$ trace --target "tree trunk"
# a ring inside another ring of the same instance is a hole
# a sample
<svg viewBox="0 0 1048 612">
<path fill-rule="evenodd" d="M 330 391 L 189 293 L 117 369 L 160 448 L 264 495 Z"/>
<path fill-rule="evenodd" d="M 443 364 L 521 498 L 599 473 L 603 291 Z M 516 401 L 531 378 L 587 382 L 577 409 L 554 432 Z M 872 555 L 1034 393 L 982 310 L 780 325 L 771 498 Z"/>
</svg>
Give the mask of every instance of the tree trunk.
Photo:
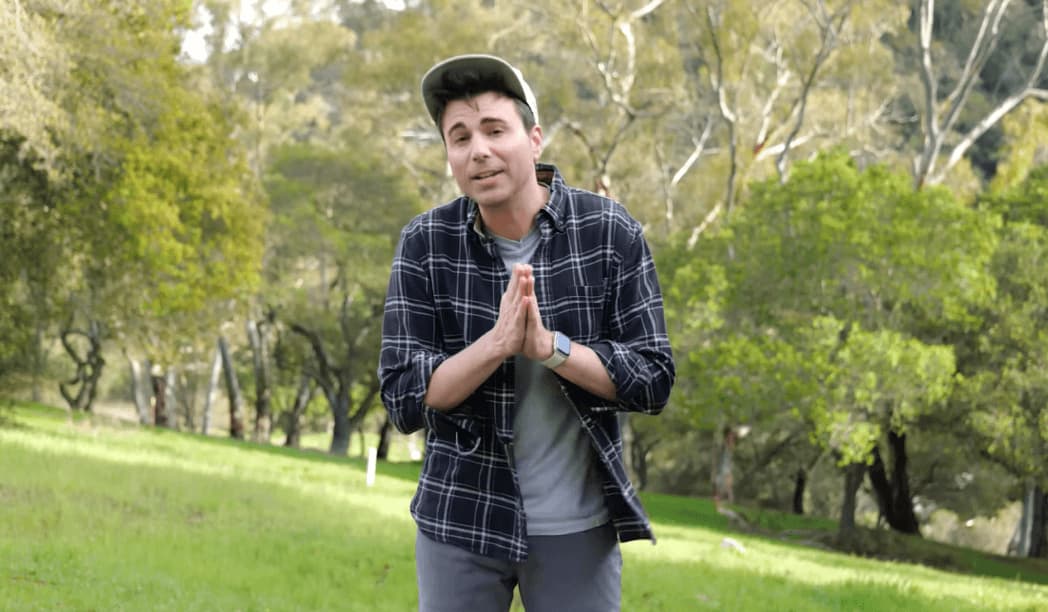
<svg viewBox="0 0 1048 612">
<path fill-rule="evenodd" d="M 177 373 L 174 367 L 169 367 L 164 378 L 165 382 L 164 389 L 166 396 L 164 404 L 166 410 L 165 421 L 167 427 L 175 430 L 179 430 L 178 419 L 178 403 L 176 395 L 177 383 Z"/>
<path fill-rule="evenodd" d="M 390 435 L 392 428 L 391 420 L 387 414 L 379 430 L 379 440 L 377 450 L 377 459 L 385 461 L 388 460 L 389 449 L 391 441 L 391 435 Z"/>
<path fill-rule="evenodd" d="M 201 428 L 201 433 L 205 436 L 209 434 L 211 419 L 211 411 L 216 397 L 222 369 L 222 363 L 221 350 L 216 348 L 210 372 L 210 376 L 203 409 Z"/>
<path fill-rule="evenodd" d="M 76 365 L 76 372 L 72 378 L 59 384 L 60 392 L 72 411 L 91 412 L 93 403 L 96 396 L 98 384 L 105 362 L 102 356 L 102 337 L 101 326 L 95 321 L 91 321 L 86 331 L 68 327 L 61 332 L 61 341 L 67 353 Z M 79 336 L 86 338 L 87 346 L 82 355 L 73 342 L 73 338 Z"/>
<path fill-rule="evenodd" d="M 301 438 L 301 418 L 313 397 L 315 390 L 312 379 L 308 374 L 303 373 L 300 380 L 300 384 L 291 410 L 288 416 L 285 442 L 284 446 L 296 448 L 300 448 Z"/>
<path fill-rule="evenodd" d="M 843 540 L 849 539 L 855 529 L 856 495 L 866 471 L 866 466 L 860 463 L 848 465 L 845 469 L 844 490 L 839 527 L 839 537 Z"/>
<path fill-rule="evenodd" d="M 798 468 L 794 480 L 794 489 L 792 505 L 792 510 L 794 514 L 800 515 L 804 515 L 804 509 L 803 502 L 806 485 L 806 471 L 802 468 Z"/>
<path fill-rule="evenodd" d="M 886 469 L 880 452 L 879 447 L 875 446 L 872 452 L 873 460 L 868 473 L 869 479 L 873 489 L 878 506 L 879 515 L 878 520 L 879 525 L 882 520 L 886 522 L 890 522 L 888 518 L 892 507 L 891 501 L 892 490 L 891 485 L 888 479 Z"/>
<path fill-rule="evenodd" d="M 1022 500 L 1022 513 L 1013 535 L 1008 546 L 1008 554 L 1023 557 L 1048 557 L 1048 493 L 1034 484 L 1028 484 Z"/>
<path fill-rule="evenodd" d="M 128 361 L 131 373 L 131 392 L 138 416 L 140 425 L 150 425 L 149 403 L 149 399 L 144 382 L 144 371 L 148 371 L 150 366 L 147 359 L 144 369 L 142 363 L 132 358 L 125 349 L 125 356 Z"/>
<path fill-rule="evenodd" d="M 648 482 L 648 471 L 647 456 L 654 445 L 648 443 L 632 424 L 629 414 L 620 411 L 618 418 L 625 451 L 626 466 L 628 471 L 635 479 L 635 483 L 638 490 L 645 490 Z"/>
<path fill-rule="evenodd" d="M 255 380 L 255 404 L 256 410 L 253 437 L 254 441 L 262 443 L 269 443 L 272 423 L 271 414 L 271 395 L 270 372 L 267 345 L 264 326 L 256 321 L 250 320 L 246 323 L 247 329 L 247 335 L 252 351 Z"/>
<path fill-rule="evenodd" d="M 345 456 L 348 452 L 350 437 L 352 433 L 349 416 L 349 390 L 341 385 L 335 397 L 329 397 L 334 425 L 329 453 L 333 455 Z"/>
<path fill-rule="evenodd" d="M 167 409 L 166 404 L 167 400 L 166 385 L 166 379 L 160 374 L 158 369 L 154 369 L 150 374 L 151 385 L 153 398 L 153 424 L 157 427 L 164 427 L 168 426 L 166 419 L 167 417 Z"/>
<path fill-rule="evenodd" d="M 906 534 L 920 535 L 920 525 L 915 513 L 909 485 L 908 468 L 908 457 L 905 434 L 899 434 L 889 430 L 888 437 L 893 458 L 892 495 L 892 511 L 890 516 L 895 522 L 891 523 L 893 528 Z"/>
<path fill-rule="evenodd" d="M 182 420 L 187 431 L 192 432 L 196 432 L 196 401 L 199 382 L 198 378 L 193 374 L 187 370 L 183 369 L 177 378 L 178 382 L 175 386 L 176 393 L 172 394 L 177 398 L 177 405 L 181 408 Z M 178 422 L 176 418 L 176 428 Z"/>
<path fill-rule="evenodd" d="M 33 360 L 31 398 L 34 403 L 41 403 L 42 399 L 42 382 L 44 378 L 45 359 L 44 358 L 44 334 L 43 325 L 41 321 L 37 318 L 34 341 L 32 360 Z"/>
<path fill-rule="evenodd" d="M 873 451 L 874 460 L 869 472 L 870 481 L 876 495 L 880 511 L 884 519 L 892 529 L 907 534 L 920 535 L 919 523 L 914 512 L 908 481 L 908 458 L 905 444 L 906 440 L 905 435 L 889 432 L 888 439 L 892 454 L 892 477 L 889 481 L 885 464 L 877 446 Z"/>
<path fill-rule="evenodd" d="M 234 364 L 228 344 L 224 337 L 219 337 L 219 349 L 222 359 L 228 398 L 230 406 L 229 412 L 230 416 L 230 436 L 236 439 L 244 439 L 243 400 L 241 394 Z"/>
</svg>

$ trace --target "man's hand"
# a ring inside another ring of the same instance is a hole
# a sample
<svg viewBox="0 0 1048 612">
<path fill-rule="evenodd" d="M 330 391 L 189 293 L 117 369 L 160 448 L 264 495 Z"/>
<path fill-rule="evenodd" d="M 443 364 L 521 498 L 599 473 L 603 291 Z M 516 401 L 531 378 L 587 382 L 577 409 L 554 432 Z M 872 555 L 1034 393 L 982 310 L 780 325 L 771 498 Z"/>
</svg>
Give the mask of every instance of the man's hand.
<svg viewBox="0 0 1048 612">
<path fill-rule="evenodd" d="M 552 356 L 553 352 L 553 333 L 545 328 L 542 321 L 537 299 L 534 294 L 534 279 L 530 264 L 524 272 L 526 277 L 528 291 L 526 295 L 527 303 L 526 331 L 522 349 L 523 354 L 528 358 L 540 362 Z"/>
<path fill-rule="evenodd" d="M 534 291 L 535 283 L 532 266 L 525 264 L 515 264 L 512 270 L 509 284 L 501 299 L 499 318 L 491 332 L 491 339 L 499 355 L 506 359 L 519 353 L 530 359 L 541 362 L 553 355 L 553 333 L 545 328 Z"/>
<path fill-rule="evenodd" d="M 533 292 L 534 282 L 531 266 L 524 264 L 516 264 L 513 268 L 508 286 L 501 299 L 498 319 L 490 332 L 491 341 L 497 353 L 504 359 L 520 353 L 524 350 L 529 302 L 534 302 Z"/>
</svg>

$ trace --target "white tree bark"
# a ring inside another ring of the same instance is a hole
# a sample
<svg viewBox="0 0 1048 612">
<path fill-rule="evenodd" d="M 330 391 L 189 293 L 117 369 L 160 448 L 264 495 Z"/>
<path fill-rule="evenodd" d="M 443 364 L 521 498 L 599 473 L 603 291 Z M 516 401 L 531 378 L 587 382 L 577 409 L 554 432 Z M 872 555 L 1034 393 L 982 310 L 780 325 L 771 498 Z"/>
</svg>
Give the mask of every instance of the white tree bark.
<svg viewBox="0 0 1048 612">
<path fill-rule="evenodd" d="M 945 99 L 939 101 L 938 80 L 932 57 L 935 0 L 923 0 L 919 7 L 919 46 L 921 55 L 920 72 L 924 98 L 922 124 L 924 132 L 922 149 L 913 162 L 915 187 L 920 188 L 924 185 L 941 183 L 945 177 L 960 161 L 977 140 L 1005 116 L 1028 98 L 1048 100 L 1048 91 L 1035 87 L 1042 75 L 1048 55 L 1048 0 L 1041 0 L 1040 31 L 1042 42 L 1037 60 L 1022 86 L 999 102 L 971 128 L 950 145 L 945 142 L 952 133 L 983 67 L 996 48 L 1000 37 L 1000 25 L 1012 0 L 989 0 L 985 5 L 978 32 L 973 42 L 958 81 Z M 939 166 L 939 159 L 945 147 L 949 151 L 946 161 Z M 940 110 L 945 112 L 940 118 Z"/>
<path fill-rule="evenodd" d="M 217 397 L 218 386 L 220 381 L 222 362 L 222 358 L 220 349 L 216 347 L 211 367 L 208 387 L 206 392 L 202 418 L 201 432 L 204 436 L 209 434 L 212 408 Z"/>
</svg>

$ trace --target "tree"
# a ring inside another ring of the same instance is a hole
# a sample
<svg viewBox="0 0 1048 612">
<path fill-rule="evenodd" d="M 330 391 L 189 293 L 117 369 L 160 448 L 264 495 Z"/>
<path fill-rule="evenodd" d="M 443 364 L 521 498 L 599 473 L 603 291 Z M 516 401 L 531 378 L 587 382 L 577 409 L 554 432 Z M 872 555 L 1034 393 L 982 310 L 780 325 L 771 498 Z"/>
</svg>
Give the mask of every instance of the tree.
<svg viewBox="0 0 1048 612">
<path fill-rule="evenodd" d="M 994 284 L 983 272 L 994 244 L 992 222 L 958 204 L 943 188 L 914 193 L 906 177 L 876 166 L 860 171 L 845 154 L 831 154 L 796 166 L 784 185 L 773 179 L 752 185 L 750 199 L 728 223 L 696 247 L 722 267 L 725 280 L 721 312 L 725 313 L 727 335 L 712 338 L 705 349 L 692 348 L 689 357 L 711 372 L 704 388 L 730 387 L 726 404 L 764 406 L 768 414 L 791 409 L 819 443 L 834 453 L 842 466 L 854 466 L 844 501 L 848 504 L 881 443 L 891 450 L 892 478 L 881 492 L 893 526 L 913 526 L 906 473 L 905 434 L 924 415 L 941 409 L 951 384 L 952 350 L 912 335 L 916 320 L 934 318 L 971 326 L 975 320 L 968 307 L 988 301 Z M 716 414 L 732 408 L 716 405 L 720 395 L 698 394 L 693 398 Z M 780 373 L 793 389 L 767 377 L 768 372 Z M 712 362 L 700 355 L 723 356 Z M 731 372 L 746 372 L 744 379 Z"/>
<path fill-rule="evenodd" d="M 1 86 L 15 88 L 24 100 L 48 99 L 3 116 L 0 136 L 7 147 L 2 170 L 20 188 L 12 203 L 18 216 L 32 215 L 45 222 L 12 226 L 13 246 L 48 245 L 33 258 L 20 257 L 9 263 L 15 288 L 37 320 L 27 326 L 40 332 L 67 320 L 98 331 L 92 342 L 103 343 L 106 333 L 158 355 L 175 355 L 177 341 L 191 336 L 192 323 L 203 323 L 202 314 L 218 312 L 214 302 L 227 299 L 252 282 L 260 250 L 253 237 L 259 235 L 264 217 L 257 212 L 258 196 L 230 139 L 234 126 L 219 99 L 190 89 L 187 71 L 175 61 L 179 41 L 174 28 L 186 23 L 188 4 L 175 0 L 153 0 L 146 6 L 113 2 L 95 3 L 15 2 L 13 8 L 14 51 L 3 46 Z M 63 287 L 64 299 L 58 302 L 47 281 Z M 33 265 L 48 266 L 46 275 L 34 274 Z M 75 403 L 92 397 L 86 389 Z"/>
<path fill-rule="evenodd" d="M 805 155 L 822 147 L 844 146 L 859 156 L 867 156 L 884 144 L 881 132 L 892 93 L 892 53 L 878 41 L 905 26 L 905 13 L 892 3 L 816 1 L 734 3 L 719 1 L 703 5 L 685 4 L 680 16 L 678 36 L 687 49 L 682 75 L 692 88 L 691 125 L 701 126 L 702 134 L 689 132 L 695 147 L 687 162 L 692 163 L 703 155 L 713 156 L 709 163 L 717 166 L 721 189 L 710 184 L 696 195 L 713 203 L 691 226 L 693 240 L 722 214 L 730 215 L 747 183 L 774 174 L 785 180 L 791 156 L 803 151 Z M 679 183 L 679 170 L 673 181 Z"/>
<path fill-rule="evenodd" d="M 276 219 L 268 241 L 272 255 L 267 271 L 269 292 L 266 298 L 280 305 L 277 317 L 308 343 L 311 359 L 301 361 L 305 372 L 325 394 L 335 424 L 330 452 L 344 455 L 351 436 L 373 404 L 378 390 L 376 368 L 380 336 L 378 327 L 393 249 L 399 229 L 419 208 L 418 198 L 402 177 L 388 172 L 383 158 L 351 149 L 329 150 L 301 145 L 284 147 L 277 152 L 266 181 Z M 380 205 L 384 214 L 374 214 Z"/>
<path fill-rule="evenodd" d="M 984 324 L 979 331 L 977 349 L 966 372 L 963 405 L 968 409 L 967 418 L 987 457 L 1002 466 L 1024 485 L 1024 512 L 1039 519 L 1027 522 L 1026 531 L 1020 538 L 1026 542 L 1024 555 L 1048 557 L 1048 524 L 1045 520 L 1045 493 L 1048 489 L 1048 397 L 1048 351 L 1048 316 L 1045 309 L 1048 304 L 1048 210 L 1048 166 L 1040 166 L 1020 184 L 999 194 L 982 198 L 981 205 L 1004 219 L 1000 240 L 991 268 L 997 281 L 997 297 L 983 309 Z"/>
</svg>

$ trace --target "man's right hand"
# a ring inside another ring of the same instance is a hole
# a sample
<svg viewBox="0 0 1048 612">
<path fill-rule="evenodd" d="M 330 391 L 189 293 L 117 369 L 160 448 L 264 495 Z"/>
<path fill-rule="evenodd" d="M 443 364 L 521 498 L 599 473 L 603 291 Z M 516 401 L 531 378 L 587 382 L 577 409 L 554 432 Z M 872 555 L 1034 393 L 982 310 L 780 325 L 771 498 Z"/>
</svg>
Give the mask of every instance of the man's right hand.
<svg viewBox="0 0 1048 612">
<path fill-rule="evenodd" d="M 531 265 L 519 264 L 513 267 L 509 284 L 501 299 L 498 318 L 494 327 L 479 340 L 446 360 L 438 366 L 431 376 L 424 399 L 425 404 L 434 409 L 444 411 L 457 407 L 471 394 L 507 359 L 522 352 L 526 336 L 528 312 L 534 297 L 534 281 Z"/>
<path fill-rule="evenodd" d="M 511 277 L 506 290 L 501 298 L 498 320 L 490 332 L 492 345 L 502 360 L 522 352 L 527 328 L 527 318 L 530 306 L 530 301 L 534 299 L 534 279 L 531 266 L 527 264 L 515 264 L 511 272 Z"/>
</svg>

